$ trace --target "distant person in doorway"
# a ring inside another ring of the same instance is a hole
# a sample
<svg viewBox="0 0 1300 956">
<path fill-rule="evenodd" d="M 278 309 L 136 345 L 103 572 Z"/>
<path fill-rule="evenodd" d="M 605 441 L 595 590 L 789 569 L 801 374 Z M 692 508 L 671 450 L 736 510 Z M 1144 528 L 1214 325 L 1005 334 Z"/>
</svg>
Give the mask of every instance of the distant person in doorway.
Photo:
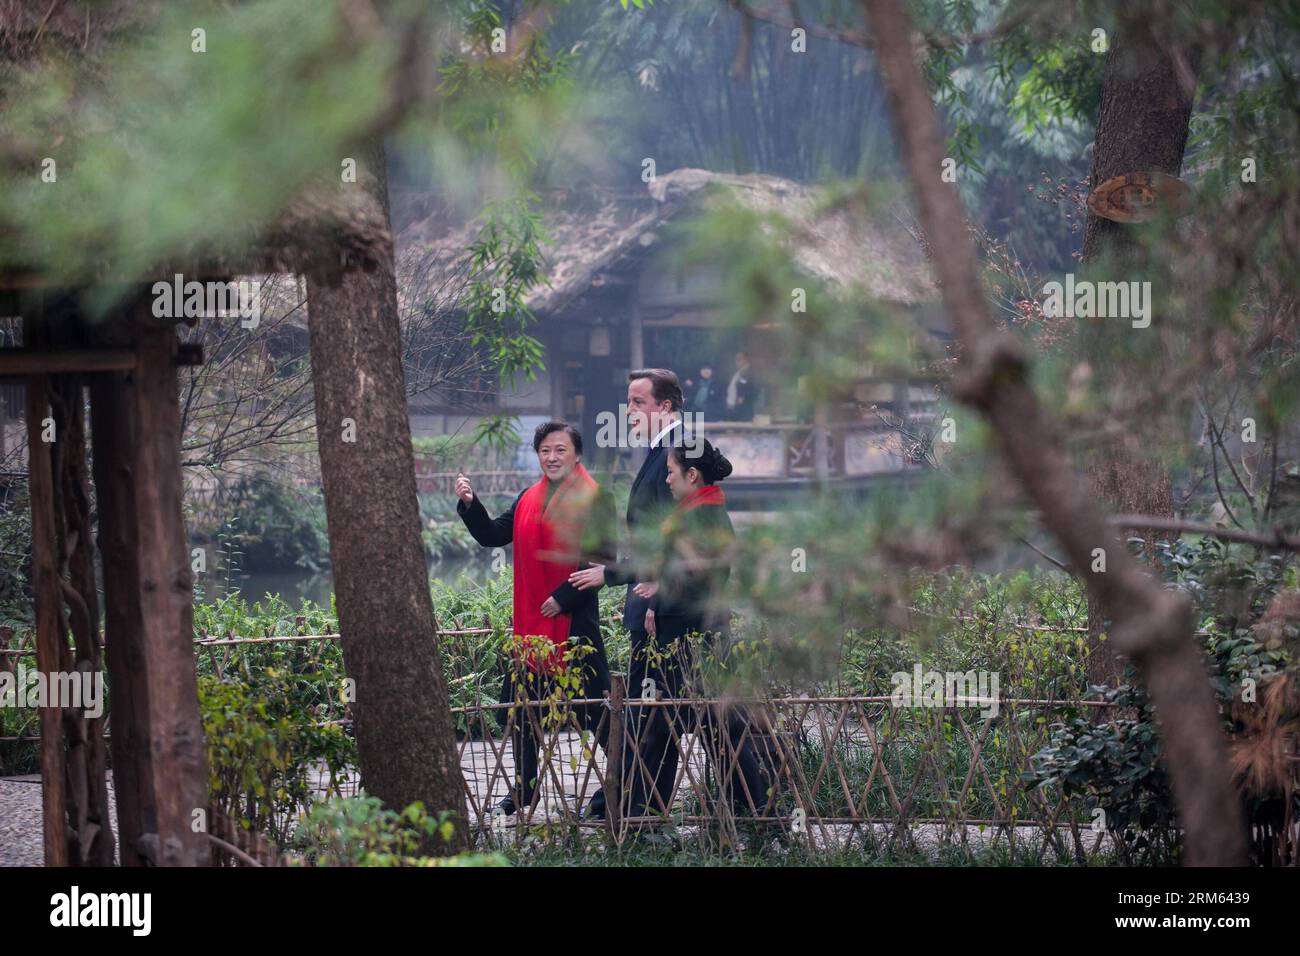
<svg viewBox="0 0 1300 956">
<path fill-rule="evenodd" d="M 750 378 L 750 361 L 746 352 L 737 352 L 735 359 L 736 370 L 729 382 L 725 395 L 726 421 L 752 421 L 754 416 L 755 388 Z"/>
<path fill-rule="evenodd" d="M 691 397 L 689 409 L 704 416 L 706 422 L 716 419 L 722 404 L 723 394 L 718 380 L 714 378 L 713 368 L 709 363 L 700 367 L 698 379 L 688 384 Z"/>
</svg>

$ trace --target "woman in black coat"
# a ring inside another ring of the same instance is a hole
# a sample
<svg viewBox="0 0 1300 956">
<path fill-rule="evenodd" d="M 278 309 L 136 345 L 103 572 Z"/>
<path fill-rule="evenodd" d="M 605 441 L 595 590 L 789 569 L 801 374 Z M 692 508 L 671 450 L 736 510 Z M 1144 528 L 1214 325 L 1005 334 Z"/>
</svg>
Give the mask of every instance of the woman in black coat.
<svg viewBox="0 0 1300 956">
<path fill-rule="evenodd" d="M 632 695 L 649 690 L 669 698 L 707 695 L 695 670 L 692 643 L 701 640 L 720 652 L 729 629 L 730 610 L 719 605 L 728 583 L 735 536 L 722 489 L 716 484 L 732 472 L 731 463 L 705 440 L 697 456 L 690 445 L 676 445 L 669 452 L 667 481 L 677 505 L 663 524 L 664 549 L 655 582 L 636 586 L 640 596 L 658 599 L 653 637 L 643 654 L 633 656 L 629 689 Z M 633 776 L 629 816 L 640 816 L 647 810 L 665 813 L 673 781 L 662 779 L 663 755 L 675 735 L 694 731 L 702 736 L 707 759 L 712 763 L 734 811 L 762 810 L 767 803 L 769 782 L 746 735 L 743 714 L 732 707 L 723 712 L 704 704 L 697 723 L 691 710 L 677 707 L 642 708 L 629 722 L 640 739 L 643 766 Z"/>
<path fill-rule="evenodd" d="M 507 511 L 495 518 L 490 517 L 464 474 L 457 477 L 457 510 L 475 540 L 485 548 L 514 544 L 514 572 L 512 664 L 503 679 L 500 703 L 559 698 L 599 699 L 610 688 L 609 665 L 600 629 L 598 588 L 579 590 L 567 581 L 573 571 L 613 559 L 613 502 L 608 493 L 599 488 L 581 464 L 582 438 L 576 428 L 561 422 L 547 422 L 537 428 L 533 442 L 543 477 L 519 495 Z M 531 804 L 538 780 L 541 721 L 546 708 L 498 709 L 497 714 L 503 728 L 512 714 L 512 743 L 517 775 L 511 792 L 498 806 L 506 815 Z M 601 734 L 598 743 L 604 747 L 606 733 L 600 722 L 600 705 L 580 705 L 573 710 L 582 728 Z"/>
</svg>

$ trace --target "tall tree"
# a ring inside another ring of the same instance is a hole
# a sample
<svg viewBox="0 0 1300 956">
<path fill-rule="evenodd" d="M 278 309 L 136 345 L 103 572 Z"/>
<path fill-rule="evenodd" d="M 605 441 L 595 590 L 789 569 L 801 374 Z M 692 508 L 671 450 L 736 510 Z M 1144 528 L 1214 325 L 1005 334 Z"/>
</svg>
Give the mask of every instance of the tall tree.
<svg viewBox="0 0 1300 956">
<path fill-rule="evenodd" d="M 900 145 L 960 356 L 953 393 L 989 420 L 1000 455 L 1036 506 L 1073 567 L 1115 623 L 1113 638 L 1120 650 L 1135 659 L 1158 713 L 1172 787 L 1185 833 L 1186 861 L 1192 865 L 1241 865 L 1245 859 L 1241 806 L 1231 785 L 1215 701 L 1192 632 L 1191 606 L 1186 596 L 1164 590 L 1120 548 L 1115 549 L 1102 512 L 1086 494 L 1032 388 L 1024 345 L 995 323 L 980 282 L 975 251 L 968 240 L 957 192 L 940 178 L 944 154 L 937 118 L 915 52 L 910 21 L 898 0 L 863 0 Z M 1109 557 L 1104 571 L 1094 564 L 1099 547 Z"/>
<path fill-rule="evenodd" d="M 1174 177 L 1180 174 L 1193 106 L 1199 59 L 1196 52 L 1159 39 L 1152 33 L 1156 21 L 1145 15 L 1121 19 L 1108 52 L 1090 173 L 1092 188 L 1125 173 L 1157 171 Z M 1130 226 L 1090 214 L 1085 228 L 1083 262 L 1094 262 L 1104 254 L 1115 255 L 1134 251 L 1135 241 Z"/>
<path fill-rule="evenodd" d="M 383 145 L 373 141 L 357 154 L 357 183 L 352 187 L 364 193 L 367 219 L 377 215 L 386 228 L 373 244 L 378 265 L 367 271 L 332 249 L 324 253 L 321 274 L 309 276 L 307 288 L 316 419 L 322 479 L 345 667 L 355 686 L 353 707 L 363 787 L 391 807 L 399 810 L 418 799 L 431 812 L 449 810 L 456 814 L 456 834 L 451 843 L 426 848 L 432 851 L 462 848 L 467 844 L 465 799 L 422 544 L 402 361 L 400 329 Z"/>
<path fill-rule="evenodd" d="M 1196 83 L 1197 55 L 1153 34 L 1153 19 L 1144 15 L 1121 18 L 1108 51 L 1090 173 L 1092 189 L 1115 177 L 1129 173 L 1153 171 L 1178 176 L 1188 137 Z M 1132 435 L 1116 438 L 1095 453 L 1088 467 L 1089 490 L 1118 513 L 1173 516 L 1173 481 L 1166 467 L 1140 454 Z M 1127 272 L 1142 269 L 1142 252 L 1132 231 L 1135 227 L 1090 214 L 1085 225 L 1083 260 L 1085 267 L 1100 266 Z M 1091 683 L 1116 685 L 1121 679 L 1122 667 L 1111 642 L 1102 640 L 1106 619 L 1095 597 L 1090 595 L 1088 619 L 1090 646 L 1088 672 Z M 1154 533 L 1146 534 L 1148 558 L 1154 549 Z"/>
</svg>

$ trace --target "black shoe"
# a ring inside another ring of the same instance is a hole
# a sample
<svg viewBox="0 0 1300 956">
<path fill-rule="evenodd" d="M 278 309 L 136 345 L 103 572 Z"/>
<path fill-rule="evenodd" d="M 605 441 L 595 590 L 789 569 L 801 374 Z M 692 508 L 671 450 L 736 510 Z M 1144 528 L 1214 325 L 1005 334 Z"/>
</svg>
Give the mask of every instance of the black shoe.
<svg viewBox="0 0 1300 956">
<path fill-rule="evenodd" d="M 508 795 L 497 804 L 497 809 L 501 810 L 504 815 L 511 816 L 517 812 L 517 807 L 512 797 Z"/>
<path fill-rule="evenodd" d="M 604 799 L 593 798 L 588 804 L 581 814 L 582 818 L 586 820 L 602 820 L 606 819 L 606 809 Z"/>
</svg>

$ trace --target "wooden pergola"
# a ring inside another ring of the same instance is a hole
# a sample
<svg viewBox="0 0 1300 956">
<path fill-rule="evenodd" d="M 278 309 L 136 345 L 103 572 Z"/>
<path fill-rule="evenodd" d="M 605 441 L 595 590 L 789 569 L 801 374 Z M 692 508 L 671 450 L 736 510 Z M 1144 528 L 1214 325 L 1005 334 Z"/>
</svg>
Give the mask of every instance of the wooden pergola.
<svg viewBox="0 0 1300 956">
<path fill-rule="evenodd" d="M 42 236 L 5 235 L 31 261 L 0 261 L 0 316 L 22 316 L 22 346 L 0 349 L 0 379 L 24 382 L 28 441 L 37 667 L 43 673 L 106 669 L 110 707 L 95 720 L 69 709 L 44 708 L 40 715 L 45 863 L 49 865 L 112 865 L 115 853 L 106 775 L 111 756 L 117 816 L 117 856 L 123 865 L 204 865 L 212 861 L 210 832 L 223 822 L 211 819 L 193 648 L 192 574 L 182 513 L 181 427 L 176 368 L 203 362 L 200 350 L 180 344 L 175 319 L 154 318 L 151 289 L 156 280 L 227 282 L 237 276 L 304 275 L 320 289 L 338 289 L 361 272 L 392 271 L 392 240 L 383 188 L 383 151 L 365 142 L 347 152 L 378 158 L 378 173 L 363 175 L 360 183 L 343 183 L 335 172 L 306 177 L 277 207 L 257 210 L 221 241 L 196 228 L 184 248 L 167 249 L 168 262 L 123 266 L 113 235 L 102 237 L 102 251 L 81 264 L 51 254 Z M 150 8 L 126 0 L 73 1 L 43 10 L 17 8 L 7 34 L 0 34 L 0 60 L 18 69 L 50 52 L 71 61 L 94 61 L 113 37 L 128 36 L 151 16 Z M 370 376 L 400 379 L 400 361 L 382 365 L 392 355 L 367 352 L 355 360 Z M 116 304 L 105 319 L 93 319 L 83 305 L 111 287 Z M 36 177 L 42 150 L 4 157 Z M 61 142 L 78 138 L 76 123 L 56 129 Z M 102 610 L 97 584 L 97 557 L 102 576 Z"/>
<path fill-rule="evenodd" d="M 176 366 L 202 362 L 196 349 L 179 347 L 174 321 L 152 318 L 147 285 L 132 286 L 124 306 L 106 321 L 90 323 L 78 309 L 81 290 L 38 287 L 22 276 L 0 275 L 0 313 L 23 317 L 23 347 L 0 350 L 0 378 L 25 382 L 37 668 L 43 673 L 107 670 L 112 719 L 111 756 L 122 865 L 203 865 L 209 861 L 207 780 L 192 647 L 192 579 L 183 520 Z M 105 714 L 95 719 L 47 701 L 40 714 L 45 865 L 113 865 L 115 852 L 106 785 Z M 103 633 L 96 576 L 96 546 L 103 577 Z"/>
<path fill-rule="evenodd" d="M 374 211 L 357 211 L 348 194 L 305 194 L 242 250 L 187 254 L 138 274 L 57 284 L 30 267 L 0 265 L 0 316 L 21 316 L 24 340 L 18 348 L 0 348 L 0 379 L 24 382 L 28 442 L 37 668 L 42 673 L 107 670 L 109 708 L 95 720 L 71 710 L 45 707 L 40 718 L 45 863 L 49 865 L 114 865 L 105 772 L 111 755 L 121 865 L 208 865 L 212 860 L 210 833 L 229 822 L 212 819 L 193 650 L 193 578 L 182 511 L 181 422 L 176 368 L 203 364 L 202 346 L 181 343 L 176 327 L 187 319 L 154 317 L 152 286 L 157 281 L 228 282 L 239 276 L 297 273 L 334 286 L 346 268 L 375 268 L 387 223 Z M 105 285 L 124 292 L 107 318 L 94 320 L 83 309 L 91 291 Z M 96 546 L 102 571 L 102 616 L 96 574 Z"/>
</svg>

